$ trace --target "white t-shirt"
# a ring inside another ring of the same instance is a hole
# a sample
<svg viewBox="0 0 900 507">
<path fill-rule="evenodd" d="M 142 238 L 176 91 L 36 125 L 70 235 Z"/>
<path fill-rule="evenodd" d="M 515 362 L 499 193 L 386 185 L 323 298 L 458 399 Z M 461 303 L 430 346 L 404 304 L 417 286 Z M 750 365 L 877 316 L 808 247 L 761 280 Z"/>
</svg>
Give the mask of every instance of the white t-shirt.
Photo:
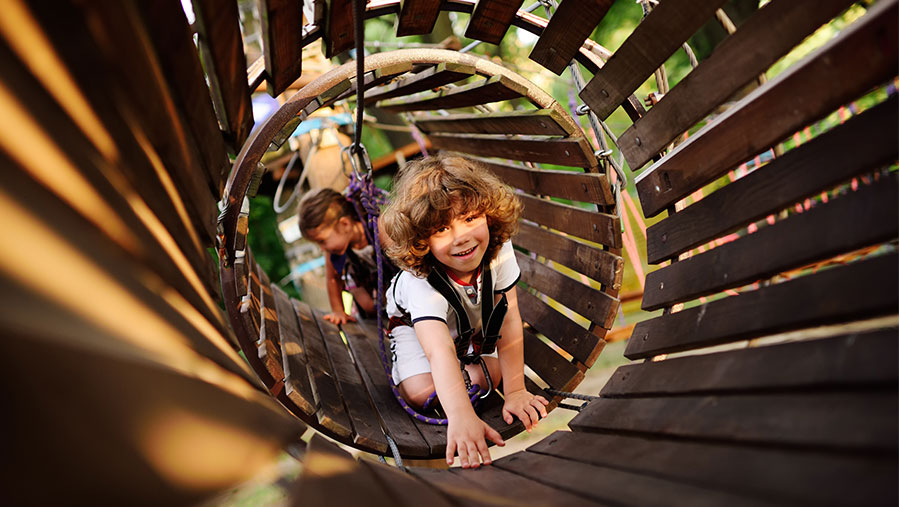
<svg viewBox="0 0 900 507">
<path fill-rule="evenodd" d="M 458 334 L 456 328 L 456 316 L 452 315 L 453 309 L 444 297 L 431 286 L 426 279 L 404 270 L 395 279 L 387 291 L 387 316 L 403 316 L 402 308 L 408 312 L 413 323 L 422 320 L 439 320 L 447 323 L 450 330 L 451 337 L 455 339 Z M 507 241 L 502 246 L 494 260 L 490 263 L 493 285 L 493 294 L 509 291 L 520 279 L 520 272 L 511 242 Z M 476 330 L 481 330 L 481 297 L 479 288 L 482 282 L 482 273 L 478 274 L 476 286 L 464 285 L 450 276 L 451 284 L 460 296 L 472 327 Z"/>
</svg>

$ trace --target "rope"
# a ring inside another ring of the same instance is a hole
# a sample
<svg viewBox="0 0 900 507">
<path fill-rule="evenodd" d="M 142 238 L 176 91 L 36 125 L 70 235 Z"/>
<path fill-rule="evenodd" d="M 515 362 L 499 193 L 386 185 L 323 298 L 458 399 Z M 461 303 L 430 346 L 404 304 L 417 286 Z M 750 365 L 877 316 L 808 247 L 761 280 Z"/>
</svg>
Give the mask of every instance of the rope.
<svg viewBox="0 0 900 507">
<path fill-rule="evenodd" d="M 360 152 L 363 121 L 364 104 L 363 100 L 364 96 L 364 28 L 363 24 L 365 9 L 365 0 L 353 0 L 354 12 L 354 30 L 356 57 L 356 67 L 357 79 L 356 83 L 357 91 L 357 118 L 355 128 L 355 137 L 352 151 L 354 154 Z"/>
<path fill-rule="evenodd" d="M 295 152 L 286 167 L 277 187 L 273 201 L 273 208 L 276 213 L 282 213 L 290 206 L 297 197 L 297 193 L 302 182 L 302 178 L 298 178 L 298 181 L 288 199 L 283 205 L 279 204 L 281 200 L 281 196 L 288 176 L 299 159 L 299 152 Z"/>
</svg>

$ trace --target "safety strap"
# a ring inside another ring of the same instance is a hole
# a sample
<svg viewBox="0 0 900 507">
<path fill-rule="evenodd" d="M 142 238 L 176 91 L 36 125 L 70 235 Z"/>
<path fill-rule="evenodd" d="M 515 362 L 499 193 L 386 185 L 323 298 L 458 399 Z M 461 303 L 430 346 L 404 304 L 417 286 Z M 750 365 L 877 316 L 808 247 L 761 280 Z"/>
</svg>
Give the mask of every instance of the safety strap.
<svg viewBox="0 0 900 507">
<path fill-rule="evenodd" d="M 448 275 L 441 269 L 433 269 L 427 278 L 430 285 L 447 300 L 456 315 L 458 335 L 454 342 L 457 357 L 464 362 L 472 362 L 472 358 L 478 357 L 482 354 L 489 354 L 494 351 L 508 307 L 506 295 L 502 295 L 500 301 L 494 306 L 492 273 L 490 267 L 490 260 L 485 258 L 482 264 L 481 304 L 482 328 L 477 334 L 472 326 L 460 295 L 453 287 Z M 472 355 L 468 354 L 468 347 L 471 342 L 473 350 Z"/>
</svg>

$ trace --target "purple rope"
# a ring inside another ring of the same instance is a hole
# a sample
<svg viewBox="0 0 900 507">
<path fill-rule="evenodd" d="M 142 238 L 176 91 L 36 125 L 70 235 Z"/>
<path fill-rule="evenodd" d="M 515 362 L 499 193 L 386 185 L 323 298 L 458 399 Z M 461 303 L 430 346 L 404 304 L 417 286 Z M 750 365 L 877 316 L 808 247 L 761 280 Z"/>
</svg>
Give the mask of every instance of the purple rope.
<svg viewBox="0 0 900 507">
<path fill-rule="evenodd" d="M 368 225 L 366 233 L 375 250 L 377 267 L 377 287 L 376 308 L 379 350 L 383 366 L 393 393 L 402 408 L 411 416 L 418 420 L 429 424 L 442 425 L 447 425 L 449 421 L 445 418 L 433 418 L 421 414 L 411 407 L 402 396 L 393 380 L 384 343 L 383 310 L 382 298 L 384 291 L 383 271 L 382 266 L 383 258 L 377 221 L 380 213 L 380 206 L 386 203 L 386 192 L 375 186 L 370 174 L 362 175 L 355 173 L 351 176 L 348 195 L 359 194 L 359 199 L 351 199 L 362 221 Z M 469 388 L 467 393 L 473 406 L 477 404 L 483 391 L 477 383 Z M 426 401 L 424 408 L 428 408 L 435 402 L 437 393 L 433 392 Z"/>
</svg>

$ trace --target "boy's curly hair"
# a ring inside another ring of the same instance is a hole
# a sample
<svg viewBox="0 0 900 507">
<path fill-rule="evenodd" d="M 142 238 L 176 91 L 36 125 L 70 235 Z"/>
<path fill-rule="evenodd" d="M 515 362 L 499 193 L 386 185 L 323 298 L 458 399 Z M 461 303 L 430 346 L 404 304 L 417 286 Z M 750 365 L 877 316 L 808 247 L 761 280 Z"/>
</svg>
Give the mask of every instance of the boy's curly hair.
<svg viewBox="0 0 900 507">
<path fill-rule="evenodd" d="M 299 227 L 303 237 L 308 237 L 313 230 L 323 225 L 328 226 L 334 223 L 342 217 L 348 216 L 355 221 L 359 221 L 353 206 L 344 195 L 330 188 L 311 189 L 300 199 L 298 215 Z"/>
<path fill-rule="evenodd" d="M 501 247 L 516 231 L 523 206 L 514 193 L 492 173 L 477 162 L 459 156 L 432 156 L 409 163 L 397 176 L 389 205 L 382 213 L 381 224 L 391 241 L 385 250 L 398 266 L 412 271 L 421 276 L 427 276 L 437 262 L 430 252 L 428 238 L 459 215 L 474 213 L 486 215 L 490 234 L 489 244 L 485 256 L 493 260 Z"/>
</svg>

